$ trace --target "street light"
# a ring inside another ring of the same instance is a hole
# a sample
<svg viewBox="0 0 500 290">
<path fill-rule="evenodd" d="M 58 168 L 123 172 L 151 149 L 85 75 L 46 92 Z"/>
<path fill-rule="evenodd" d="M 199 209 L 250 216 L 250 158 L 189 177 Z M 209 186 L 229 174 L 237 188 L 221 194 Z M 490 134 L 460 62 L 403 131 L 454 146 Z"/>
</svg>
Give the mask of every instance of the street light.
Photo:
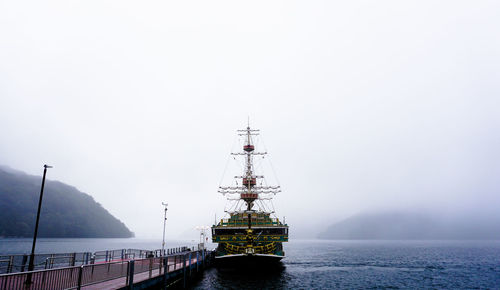
<svg viewBox="0 0 500 290">
<path fill-rule="evenodd" d="M 42 202 L 44 188 L 46 173 L 48 168 L 52 168 L 52 166 L 46 165 L 44 165 L 44 170 L 41 187 L 39 202 L 38 207 L 37 216 L 35 226 L 34 236 L 33 241 L 29 264 L 28 267 L 28 271 L 33 271 L 34 269 L 34 258 L 35 248 L 37 236 L 39 221 L 40 214 Z M 29 284 L 31 283 L 30 275 L 26 281 L 28 285 Z"/>
<path fill-rule="evenodd" d="M 166 216 L 168 203 L 163 203 L 162 201 L 162 205 L 164 206 L 164 215 L 163 232 L 162 249 L 162 255 L 165 255 L 164 251 L 165 245 L 165 232 L 166 220 L 167 220 Z"/>
<path fill-rule="evenodd" d="M 207 226 L 196 226 L 195 229 L 200 231 L 200 242 L 199 246 L 200 248 L 204 248 L 206 235 L 206 231 L 211 228 Z"/>
</svg>

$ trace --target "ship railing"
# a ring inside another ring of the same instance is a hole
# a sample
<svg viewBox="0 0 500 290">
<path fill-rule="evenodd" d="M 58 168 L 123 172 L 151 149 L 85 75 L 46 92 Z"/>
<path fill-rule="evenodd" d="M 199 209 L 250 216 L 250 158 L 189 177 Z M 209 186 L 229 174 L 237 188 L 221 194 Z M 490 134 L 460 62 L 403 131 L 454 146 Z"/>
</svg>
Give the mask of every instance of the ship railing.
<svg viewBox="0 0 500 290">
<path fill-rule="evenodd" d="M 265 245 L 261 246 L 255 246 L 251 247 L 255 250 L 256 253 L 263 254 L 268 254 L 273 253 L 276 249 L 277 247 L 275 242 L 270 242 Z M 225 250 L 230 254 L 237 254 L 244 253 L 247 247 L 244 246 L 234 245 L 230 243 L 226 243 L 225 246 Z"/>
<path fill-rule="evenodd" d="M 146 258 L 134 260 L 126 260 L 114 262 L 108 262 L 52 269 L 46 269 L 27 272 L 0 274 L 0 289 L 52 289 L 56 290 L 61 289 L 79 289 L 84 286 L 92 285 L 108 281 L 113 280 L 113 288 L 119 288 L 132 285 L 133 283 L 164 275 L 165 271 L 170 272 L 176 271 L 185 267 L 199 266 L 204 263 L 204 259 L 213 257 L 213 252 L 205 250 L 198 250 L 200 251 L 183 252 L 166 256 Z M 181 249 L 188 249 L 184 247 Z"/>
<path fill-rule="evenodd" d="M 226 222 L 220 224 L 223 226 L 247 226 L 248 224 L 249 223 L 245 221 L 242 221 L 238 222 Z M 252 226 L 277 226 L 280 224 L 277 222 L 252 222 Z"/>
</svg>

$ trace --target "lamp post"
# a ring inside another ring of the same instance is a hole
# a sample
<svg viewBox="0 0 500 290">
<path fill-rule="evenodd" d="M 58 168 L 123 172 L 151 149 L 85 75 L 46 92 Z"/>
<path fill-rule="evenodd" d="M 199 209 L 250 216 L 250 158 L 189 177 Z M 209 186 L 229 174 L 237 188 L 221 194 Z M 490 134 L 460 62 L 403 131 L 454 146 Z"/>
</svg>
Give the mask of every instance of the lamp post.
<svg viewBox="0 0 500 290">
<path fill-rule="evenodd" d="M 164 206 L 164 216 L 163 231 L 162 248 L 162 255 L 165 255 L 165 232 L 166 220 L 167 220 L 166 216 L 168 203 L 163 203 L 162 201 L 162 205 Z"/>
<path fill-rule="evenodd" d="M 210 229 L 210 227 L 206 226 L 196 226 L 195 229 L 200 231 L 200 241 L 199 248 L 200 248 L 204 249 L 205 247 L 206 230 Z"/>
<path fill-rule="evenodd" d="M 44 165 L 44 170 L 41 187 L 39 202 L 38 207 L 37 216 L 35 226 L 34 236 L 33 241 L 28 268 L 28 271 L 33 271 L 34 269 L 34 258 L 35 248 L 37 236 L 39 221 L 40 214 L 42 202 L 44 188 L 46 173 L 48 168 L 52 168 L 52 166 L 46 165 Z M 31 283 L 31 276 L 29 276 L 26 282 L 29 284 Z"/>
</svg>

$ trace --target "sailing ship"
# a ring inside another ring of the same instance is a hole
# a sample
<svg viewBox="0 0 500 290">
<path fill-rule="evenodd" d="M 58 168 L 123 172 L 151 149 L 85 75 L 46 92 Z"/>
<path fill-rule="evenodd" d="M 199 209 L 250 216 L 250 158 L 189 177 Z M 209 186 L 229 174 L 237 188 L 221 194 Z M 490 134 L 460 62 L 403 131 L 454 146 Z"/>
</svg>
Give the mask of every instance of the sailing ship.
<svg viewBox="0 0 500 290">
<path fill-rule="evenodd" d="M 278 263 L 285 255 L 282 243 L 288 241 L 288 225 L 277 218 L 273 209 L 271 199 L 276 193 L 281 192 L 280 185 L 268 185 L 263 175 L 258 175 L 255 171 L 254 158 L 263 158 L 268 152 L 257 152 L 254 140 L 259 134 L 259 130 L 251 129 L 249 124 L 246 129 L 236 131 L 242 140 L 242 151 L 231 153 L 234 159 L 240 158 L 243 164 L 242 175 L 235 176 L 231 185 L 227 186 L 219 186 L 218 192 L 223 194 L 232 205 L 226 211 L 227 217 L 222 219 L 211 227 L 212 233 L 212 241 L 218 244 L 215 257 L 217 266 L 235 266 L 268 265 Z"/>
</svg>

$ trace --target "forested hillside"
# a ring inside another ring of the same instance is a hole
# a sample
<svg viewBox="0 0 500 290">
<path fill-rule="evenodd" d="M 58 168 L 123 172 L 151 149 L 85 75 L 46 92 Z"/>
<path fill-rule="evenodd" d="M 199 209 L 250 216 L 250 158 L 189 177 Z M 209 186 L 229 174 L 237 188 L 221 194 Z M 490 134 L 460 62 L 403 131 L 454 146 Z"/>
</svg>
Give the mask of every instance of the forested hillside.
<svg viewBox="0 0 500 290">
<path fill-rule="evenodd" d="M 119 220 L 113 216 L 89 195 L 80 191 L 73 187 L 57 181 L 46 180 L 38 236 L 43 237 L 74 238 L 118 238 L 133 237 L 133 233 Z M 32 176 L 0 165 L 0 237 L 32 237 L 33 235 L 40 190 L 41 176 Z"/>
</svg>

